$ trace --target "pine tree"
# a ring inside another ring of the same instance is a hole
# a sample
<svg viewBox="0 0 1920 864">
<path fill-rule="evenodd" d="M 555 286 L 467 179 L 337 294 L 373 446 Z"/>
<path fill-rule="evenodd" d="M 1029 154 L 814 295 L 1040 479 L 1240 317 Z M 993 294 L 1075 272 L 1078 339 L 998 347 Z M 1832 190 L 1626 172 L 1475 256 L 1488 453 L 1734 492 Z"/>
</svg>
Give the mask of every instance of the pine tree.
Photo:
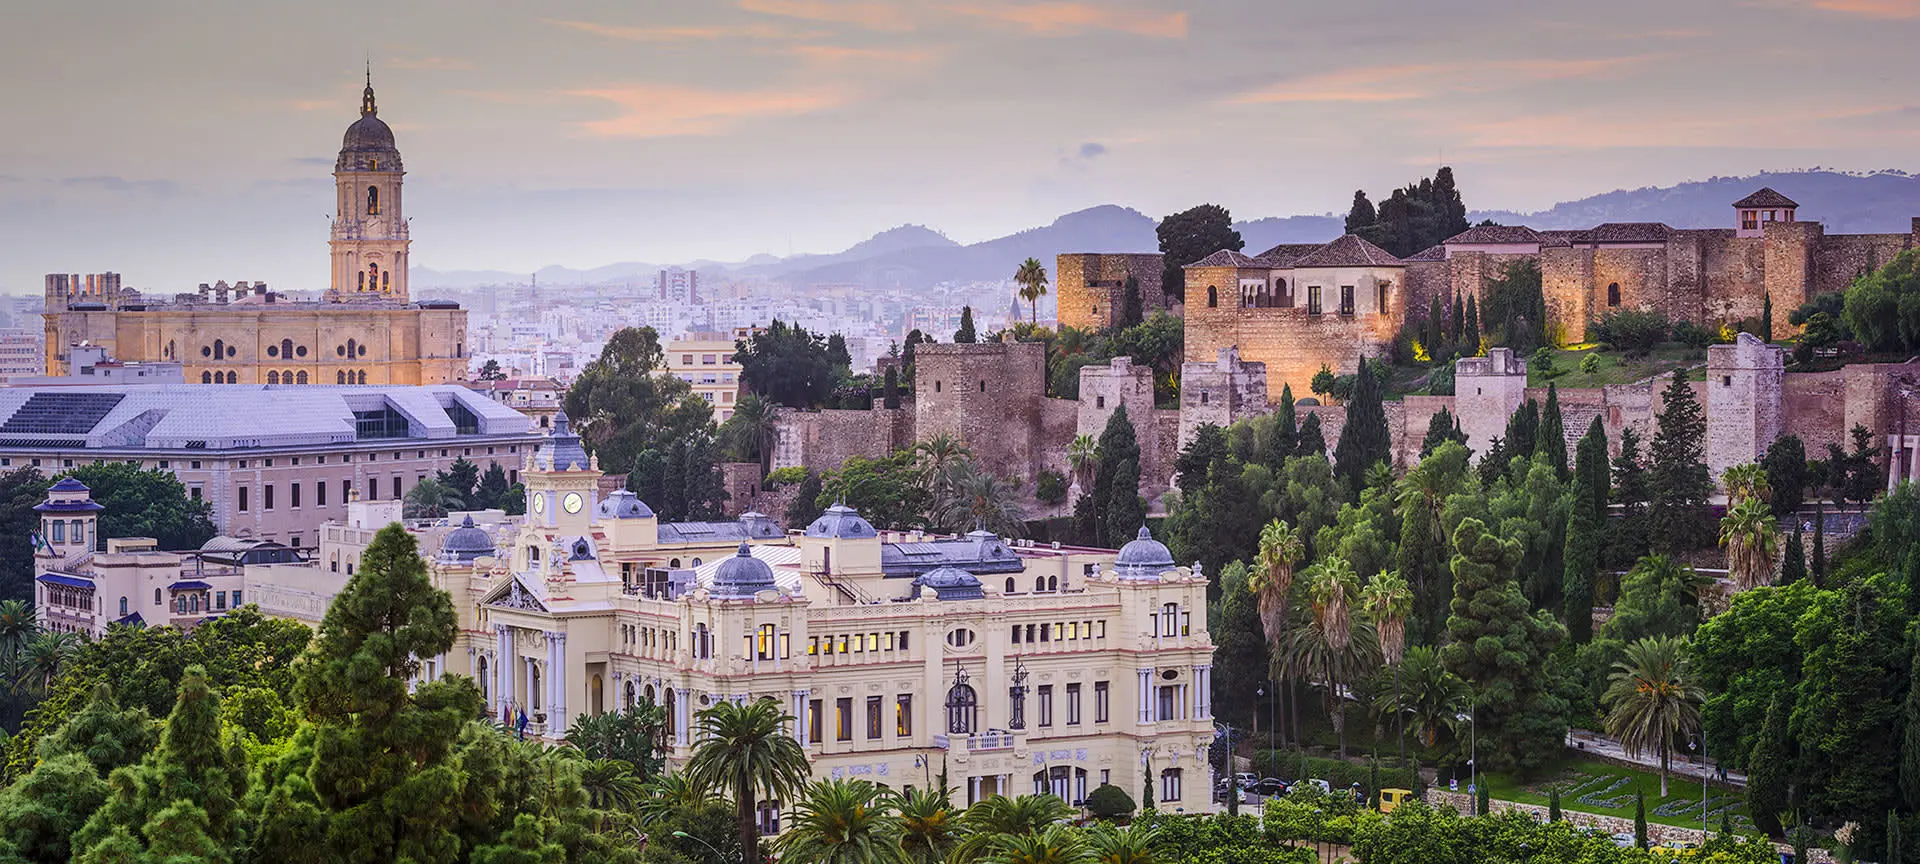
<svg viewBox="0 0 1920 864">
<path fill-rule="evenodd" d="M 1805 547 L 1802 538 L 1802 530 L 1797 520 L 1793 532 L 1790 537 L 1783 556 L 1782 573 L 1778 584 L 1783 586 L 1808 578 Z"/>
<path fill-rule="evenodd" d="M 1335 450 L 1335 472 L 1346 481 L 1349 495 L 1356 499 L 1364 486 L 1367 472 L 1377 463 L 1392 461 L 1391 440 L 1384 411 L 1379 383 L 1367 358 L 1362 357 L 1346 415 L 1346 422 Z"/>
<path fill-rule="evenodd" d="M 1712 482 L 1705 463 L 1706 422 L 1701 406 L 1683 372 L 1676 372 L 1671 383 L 1663 392 L 1664 406 L 1658 418 L 1658 427 L 1650 450 L 1652 491 L 1649 512 L 1649 540 L 1655 552 L 1674 553 L 1699 544 L 1701 536 L 1701 513 L 1712 491 Z"/>
<path fill-rule="evenodd" d="M 1344 229 L 1346 234 L 1360 234 L 1375 225 L 1378 219 L 1375 209 L 1364 190 L 1356 190 L 1350 210 L 1345 221 Z"/>
<path fill-rule="evenodd" d="M 1431 419 L 1422 441 L 1421 458 L 1425 458 L 1446 441 L 1459 441 L 1464 444 L 1464 438 L 1460 433 L 1457 419 L 1443 406 Z"/>
<path fill-rule="evenodd" d="M 1276 412 L 1273 435 L 1268 444 L 1268 449 L 1264 463 L 1277 474 L 1283 466 L 1286 459 L 1299 455 L 1298 451 L 1300 434 L 1296 418 L 1296 411 L 1291 386 L 1284 384 L 1280 404 Z"/>
<path fill-rule="evenodd" d="M 459 846 L 463 812 L 482 788 L 464 789 L 452 748 L 464 727 L 484 711 L 478 691 L 470 678 L 449 676 L 408 689 L 423 661 L 451 650 L 458 626 L 449 594 L 433 586 L 413 537 L 397 524 L 381 529 L 363 554 L 362 564 L 330 606 L 296 680 L 293 696 L 313 724 L 310 743 L 282 757 L 291 763 L 275 772 L 280 781 L 266 795 L 256 849 L 262 859 L 295 862 L 322 859 L 340 861 L 444 860 Z"/>
<path fill-rule="evenodd" d="M 1297 449 L 1295 455 L 1300 456 L 1320 455 L 1324 456 L 1328 451 L 1321 430 L 1321 422 L 1318 413 L 1310 413 L 1300 426 Z"/>
<path fill-rule="evenodd" d="M 1514 575 L 1523 553 L 1520 541 L 1495 537 L 1479 519 L 1466 518 L 1454 529 L 1452 567 L 1454 594 L 1446 627 L 1451 641 L 1442 648 L 1442 658 L 1448 668 L 1482 693 L 1477 705 L 1478 735 L 1491 746 L 1480 750 L 1493 770 L 1536 770 L 1562 751 L 1567 723 L 1566 700 L 1559 695 L 1546 668 L 1550 655 L 1567 634 L 1564 628 L 1544 612 L 1533 612 Z"/>
<path fill-rule="evenodd" d="M 188 804 L 198 813 L 198 829 L 217 846 L 231 846 L 236 834 L 236 815 L 244 789 L 247 768 L 243 751 L 230 751 L 221 741 L 220 701 L 209 685 L 204 667 L 192 666 L 181 681 L 175 706 L 162 729 L 159 746 L 137 764 L 115 771 L 112 794 L 72 839 L 75 850 L 91 849 L 121 829 L 156 853 L 167 838 L 150 833 L 155 820 L 178 804 Z"/>
<path fill-rule="evenodd" d="M 1103 543 L 1115 548 L 1132 539 L 1144 521 L 1144 511 L 1138 496 L 1140 448 L 1125 406 L 1121 404 L 1110 417 L 1098 443 L 1098 456 L 1094 472 L 1092 495 L 1091 527 Z"/>
<path fill-rule="evenodd" d="M 1636 792 L 1636 804 L 1634 822 L 1634 829 L 1635 847 L 1642 849 L 1649 849 L 1648 827 L 1646 818 L 1645 797 L 1644 791 Z"/>
<path fill-rule="evenodd" d="M 1920 810 L 1920 650 L 1915 650 L 1910 665 L 1909 684 L 1903 707 L 1899 783 L 1903 801 L 1909 810 Z"/>
<path fill-rule="evenodd" d="M 1761 731 L 1747 760 L 1749 775 L 1747 788 L 1748 806 L 1757 827 L 1767 834 L 1777 834 L 1781 827 L 1779 818 L 1788 807 L 1791 760 L 1788 733 L 1788 693 L 1776 693 L 1769 705 Z"/>
<path fill-rule="evenodd" d="M 1556 385 L 1550 382 L 1547 400 L 1542 412 L 1540 428 L 1536 438 L 1535 455 L 1544 454 L 1561 479 L 1566 479 L 1568 468 L 1564 423 Z"/>
<path fill-rule="evenodd" d="M 503 468 L 498 462 L 491 462 L 487 470 L 482 474 L 475 491 L 476 509 L 502 509 L 506 507 L 510 484 Z"/>
<path fill-rule="evenodd" d="M 960 327 L 955 333 L 952 342 L 959 344 L 971 344 L 976 342 L 976 333 L 972 311 L 970 306 L 963 306 Z"/>
<path fill-rule="evenodd" d="M 885 369 L 883 391 L 883 407 L 889 410 L 899 409 L 902 405 L 899 390 L 898 367 L 890 365 Z"/>
<path fill-rule="evenodd" d="M 1564 618 L 1570 640 L 1577 644 L 1585 644 L 1591 637 L 1593 598 L 1599 563 L 1604 511 L 1595 507 L 1595 477 L 1605 478 L 1605 442 L 1600 420 L 1596 416 L 1588 433 L 1578 444 L 1565 539 L 1563 593 Z"/>
</svg>

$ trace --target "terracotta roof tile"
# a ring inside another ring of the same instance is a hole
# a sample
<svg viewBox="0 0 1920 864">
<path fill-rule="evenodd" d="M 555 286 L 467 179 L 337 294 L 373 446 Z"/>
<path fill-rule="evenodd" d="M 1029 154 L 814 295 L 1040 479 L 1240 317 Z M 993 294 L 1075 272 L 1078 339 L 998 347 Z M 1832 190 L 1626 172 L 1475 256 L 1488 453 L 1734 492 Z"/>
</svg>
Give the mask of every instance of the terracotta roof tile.
<svg viewBox="0 0 1920 864">
<path fill-rule="evenodd" d="M 1270 266 L 1283 269 L 1292 267 L 1295 262 L 1318 249 L 1325 244 L 1317 243 L 1284 243 L 1275 246 L 1255 256 L 1256 260 L 1266 262 Z"/>
<path fill-rule="evenodd" d="M 1221 249 L 1196 262 L 1186 265 L 1188 267 L 1231 267 L 1248 268 L 1264 266 L 1250 257 L 1236 251 L 1225 249 Z"/>
<path fill-rule="evenodd" d="M 1420 261 L 1421 262 L 1446 260 L 1447 252 L 1445 245 L 1435 245 L 1402 260 L 1410 262 Z"/>
<path fill-rule="evenodd" d="M 1295 262 L 1294 268 L 1331 267 L 1404 266 L 1404 262 L 1381 248 L 1355 235 L 1347 234 L 1325 245 Z"/>
<path fill-rule="evenodd" d="M 1446 245 L 1494 244 L 1512 244 L 1539 243 L 1542 239 L 1540 233 L 1525 226 L 1509 226 L 1492 225 L 1473 227 L 1442 242 Z"/>
<path fill-rule="evenodd" d="M 1575 235 L 1569 240 L 1576 243 L 1665 243 L 1673 233 L 1673 229 L 1663 223 L 1653 222 L 1634 223 L 1606 223 Z"/>
<path fill-rule="evenodd" d="M 1762 208 L 1798 208 L 1797 203 L 1769 187 L 1762 187 L 1761 189 L 1733 204 L 1732 207 L 1749 209 Z"/>
</svg>

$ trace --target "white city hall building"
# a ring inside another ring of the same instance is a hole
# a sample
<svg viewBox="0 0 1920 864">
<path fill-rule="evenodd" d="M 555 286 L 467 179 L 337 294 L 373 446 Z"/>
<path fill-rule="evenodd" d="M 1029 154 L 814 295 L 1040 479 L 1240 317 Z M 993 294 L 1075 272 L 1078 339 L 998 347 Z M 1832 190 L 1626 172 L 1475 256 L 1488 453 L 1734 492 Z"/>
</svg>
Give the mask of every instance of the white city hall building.
<svg viewBox="0 0 1920 864">
<path fill-rule="evenodd" d="M 979 531 L 959 538 L 880 532 L 850 508 L 836 506 L 794 535 L 753 512 L 734 522 L 664 523 L 629 491 L 602 492 L 601 473 L 560 414 L 549 440 L 521 471 L 528 498 L 526 523 L 498 536 L 469 523 L 426 550 L 437 582 L 453 593 L 463 633 L 456 647 L 427 670 L 470 674 L 480 682 L 494 716 L 515 722 L 525 712 L 529 734 L 557 738 L 581 715 L 615 711 L 646 698 L 666 707 L 671 765 L 684 764 L 697 744 L 695 712 L 720 700 L 772 699 L 796 718 L 791 729 L 812 760 L 816 778 L 856 777 L 898 788 L 935 784 L 943 773 L 963 804 L 991 795 L 1050 791 L 1073 804 L 1105 782 L 1139 797 L 1148 782 L 1161 809 L 1212 810 L 1207 752 L 1214 736 L 1209 701 L 1212 644 L 1206 628 L 1205 577 L 1179 565 L 1146 531 L 1120 551 L 1026 544 Z M 761 820 L 776 831 L 781 802 L 768 803 Z"/>
</svg>

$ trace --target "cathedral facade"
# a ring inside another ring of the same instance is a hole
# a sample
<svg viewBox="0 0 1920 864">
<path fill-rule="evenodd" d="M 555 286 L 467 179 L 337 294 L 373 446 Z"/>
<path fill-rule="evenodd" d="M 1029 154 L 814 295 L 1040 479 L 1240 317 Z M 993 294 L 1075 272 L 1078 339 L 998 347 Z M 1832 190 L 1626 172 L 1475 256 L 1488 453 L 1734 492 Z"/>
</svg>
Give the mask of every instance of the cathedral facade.
<svg viewBox="0 0 1920 864">
<path fill-rule="evenodd" d="M 320 302 L 291 302 L 258 283 L 200 285 L 199 291 L 159 299 L 122 287 L 116 274 L 92 276 L 48 275 L 45 296 L 46 366 L 49 375 L 66 375 L 71 347 L 83 343 L 104 347 L 118 361 L 179 362 L 189 384 L 436 384 L 465 380 L 467 312 L 449 301 L 411 301 L 408 288 L 410 234 L 403 201 L 404 166 L 390 127 L 378 117 L 374 91 L 369 80 L 357 120 L 347 129 L 335 167 L 336 213 L 330 233 L 331 272 L 329 288 Z"/>
</svg>

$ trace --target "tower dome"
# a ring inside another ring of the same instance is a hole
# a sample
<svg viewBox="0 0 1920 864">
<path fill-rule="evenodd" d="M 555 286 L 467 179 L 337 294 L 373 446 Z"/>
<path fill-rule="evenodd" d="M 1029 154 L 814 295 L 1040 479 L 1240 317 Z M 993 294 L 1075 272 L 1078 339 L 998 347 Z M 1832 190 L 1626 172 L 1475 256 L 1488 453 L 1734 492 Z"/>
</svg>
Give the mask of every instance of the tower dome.
<svg viewBox="0 0 1920 864">
<path fill-rule="evenodd" d="M 842 503 L 837 503 L 824 511 L 821 516 L 807 527 L 804 536 L 820 538 L 849 539 L 877 538 L 877 533 L 871 524 L 856 511 Z"/>
<path fill-rule="evenodd" d="M 1124 545 L 1118 553 L 1115 563 L 1115 569 L 1121 579 L 1144 581 L 1157 581 L 1162 573 L 1177 566 L 1167 546 L 1153 539 L 1148 528 L 1143 524 L 1134 540 Z"/>
<path fill-rule="evenodd" d="M 359 119 L 349 126 L 343 137 L 343 145 L 336 164 L 336 171 L 403 171 L 401 160 L 391 128 L 377 116 L 377 107 L 369 76 L 363 96 Z"/>
<path fill-rule="evenodd" d="M 448 533 L 443 541 L 440 556 L 442 561 L 454 563 L 468 563 L 478 558 L 494 555 L 496 550 L 491 536 L 483 529 L 477 527 L 471 515 L 466 515 L 460 527 Z"/>
<path fill-rule="evenodd" d="M 772 590 L 776 587 L 772 568 L 766 562 L 754 557 L 747 542 L 742 540 L 736 555 L 723 561 L 715 571 L 709 591 L 713 597 L 734 599 L 751 598 L 760 591 Z"/>
</svg>

